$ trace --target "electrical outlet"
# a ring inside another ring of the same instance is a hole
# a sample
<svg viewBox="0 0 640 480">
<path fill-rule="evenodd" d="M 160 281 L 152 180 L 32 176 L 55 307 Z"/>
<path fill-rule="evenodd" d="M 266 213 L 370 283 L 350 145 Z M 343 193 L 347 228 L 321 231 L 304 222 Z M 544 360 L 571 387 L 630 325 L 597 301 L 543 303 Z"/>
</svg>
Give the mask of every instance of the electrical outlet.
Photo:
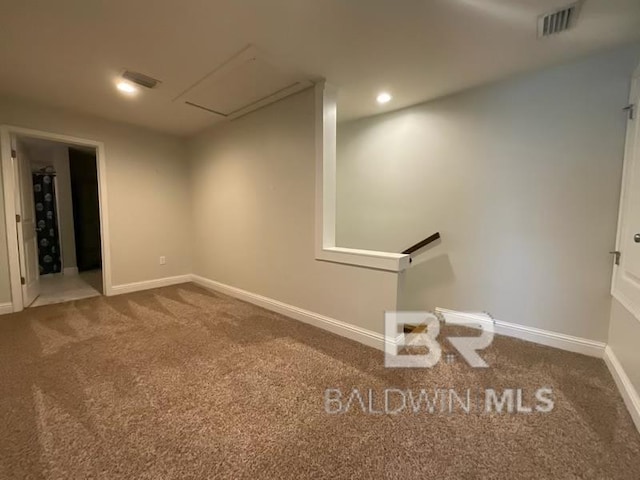
<svg viewBox="0 0 640 480">
<path fill-rule="evenodd" d="M 160 256 L 159 261 L 160 265 L 165 265 L 166 263 L 166 257 L 164 256 Z"/>
</svg>

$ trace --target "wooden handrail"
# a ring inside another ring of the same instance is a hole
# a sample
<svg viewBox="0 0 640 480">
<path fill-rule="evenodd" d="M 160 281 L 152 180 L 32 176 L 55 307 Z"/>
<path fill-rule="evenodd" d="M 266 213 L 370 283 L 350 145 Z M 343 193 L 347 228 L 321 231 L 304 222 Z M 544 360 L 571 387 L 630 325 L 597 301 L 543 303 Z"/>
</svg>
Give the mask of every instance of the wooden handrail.
<svg viewBox="0 0 640 480">
<path fill-rule="evenodd" d="M 402 252 L 404 254 L 411 254 L 419 250 L 429 244 L 441 238 L 440 234 L 441 233 L 437 232 L 423 240 L 410 247 Z"/>
</svg>

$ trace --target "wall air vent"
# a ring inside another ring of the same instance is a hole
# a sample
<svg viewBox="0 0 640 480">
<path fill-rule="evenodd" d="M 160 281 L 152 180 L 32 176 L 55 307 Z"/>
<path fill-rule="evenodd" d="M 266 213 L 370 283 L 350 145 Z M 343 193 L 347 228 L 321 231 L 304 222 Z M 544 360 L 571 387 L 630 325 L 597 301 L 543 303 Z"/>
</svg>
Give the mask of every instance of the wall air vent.
<svg viewBox="0 0 640 480">
<path fill-rule="evenodd" d="M 142 87 L 151 89 L 157 87 L 161 82 L 158 80 L 143 74 L 136 72 L 126 70 L 121 74 L 122 78 L 127 80 Z"/>
<path fill-rule="evenodd" d="M 538 18 L 538 37 L 541 38 L 551 36 L 567 30 L 574 26 L 578 16 L 579 8 L 581 2 L 577 2 L 543 15 Z"/>
</svg>

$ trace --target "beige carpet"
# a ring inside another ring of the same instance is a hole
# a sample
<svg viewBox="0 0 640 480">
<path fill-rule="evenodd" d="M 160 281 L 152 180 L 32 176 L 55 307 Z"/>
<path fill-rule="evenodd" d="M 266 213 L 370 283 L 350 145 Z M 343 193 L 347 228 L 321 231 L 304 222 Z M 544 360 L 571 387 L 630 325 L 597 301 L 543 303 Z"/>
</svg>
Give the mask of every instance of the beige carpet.
<svg viewBox="0 0 640 480">
<path fill-rule="evenodd" d="M 603 361 L 500 337 L 483 354 L 492 367 L 484 370 L 470 368 L 458 358 L 429 370 L 384 369 L 381 352 L 224 296 L 212 294 L 191 284 L 116 297 L 101 297 L 34 309 L 0 318 L 0 478 L 5 479 L 314 479 L 517 479 L 640 479 L 640 440 Z M 449 389 L 523 388 L 527 396 L 542 386 L 553 388 L 555 407 L 550 413 L 417 412 L 403 411 L 395 415 L 366 413 L 359 407 L 342 414 L 327 414 L 323 396 L 327 388 L 374 393 L 373 410 L 380 409 L 380 396 L 386 387 L 410 391 L 438 388 Z"/>
</svg>

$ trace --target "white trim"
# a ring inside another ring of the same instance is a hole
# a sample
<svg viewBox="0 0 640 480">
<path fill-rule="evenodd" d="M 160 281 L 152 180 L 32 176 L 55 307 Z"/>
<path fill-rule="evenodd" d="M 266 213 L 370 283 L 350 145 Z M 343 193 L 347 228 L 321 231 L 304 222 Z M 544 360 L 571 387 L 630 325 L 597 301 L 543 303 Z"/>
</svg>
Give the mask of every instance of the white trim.
<svg viewBox="0 0 640 480">
<path fill-rule="evenodd" d="M 493 319 L 494 333 L 564 350 L 599 358 L 603 357 L 606 345 L 605 343 L 583 338 L 550 331 Z M 440 308 L 436 308 L 436 312 L 449 315 L 453 315 L 482 323 L 486 321 L 486 314 L 478 313 L 454 311 Z"/>
<path fill-rule="evenodd" d="M 66 267 L 68 268 L 64 268 L 63 273 L 65 275 L 77 275 L 79 274 L 78 267 Z"/>
<path fill-rule="evenodd" d="M 36 299 L 40 292 L 40 286 L 38 253 L 39 245 L 35 229 L 37 225 L 36 217 L 35 200 L 33 196 L 33 189 L 30 160 L 26 154 L 24 143 L 18 141 L 16 135 L 10 135 L 11 147 L 17 154 L 16 158 L 12 158 L 13 168 L 15 173 L 14 180 L 14 190 L 16 214 L 23 218 L 17 228 L 18 233 L 17 241 L 20 257 L 20 267 L 21 275 L 27 282 L 21 285 L 22 296 L 21 301 L 28 306 Z M 33 222 L 33 237 L 31 241 L 31 247 L 35 249 L 34 258 L 30 259 L 31 265 L 27 263 L 24 222 L 29 217 Z M 33 268 L 35 273 L 33 277 L 27 274 L 29 267 Z M 32 197 L 27 200 L 31 211 L 24 210 L 27 197 Z M 28 196 L 23 190 L 24 184 L 28 185 Z M 14 300 L 14 307 L 20 308 L 22 305 Z"/>
<path fill-rule="evenodd" d="M 210 290 L 228 295 L 277 313 L 339 335 L 380 350 L 384 350 L 385 338 L 383 334 L 366 329 L 335 319 L 276 300 L 196 275 L 190 276 L 194 283 Z"/>
<path fill-rule="evenodd" d="M 337 88 L 320 81 L 315 87 L 315 118 L 316 172 L 316 217 L 315 244 L 316 258 L 325 247 L 335 247 L 336 186 L 336 150 L 337 128 Z"/>
<path fill-rule="evenodd" d="M 337 127 L 337 89 L 323 82 L 318 82 L 315 87 L 315 111 L 316 119 L 315 126 L 316 152 L 315 249 L 315 256 L 316 260 L 326 261 L 394 272 L 399 272 L 409 267 L 411 256 L 403 254 L 336 247 L 336 149 Z"/>
<path fill-rule="evenodd" d="M 3 315 L 13 313 L 14 309 L 13 308 L 13 304 L 11 303 L 1 303 L 0 306 L 0 315 Z"/>
<path fill-rule="evenodd" d="M 112 295 L 111 258 L 107 184 L 105 146 L 103 142 L 8 125 L 0 125 L 0 155 L 2 159 L 2 173 L 4 185 L 5 207 L 5 219 L 7 231 L 10 277 L 13 307 L 16 312 L 24 309 L 20 281 L 20 257 L 17 240 L 18 234 L 15 219 L 16 210 L 14 180 L 15 173 L 11 155 L 11 136 L 16 135 L 42 139 L 69 144 L 95 148 L 98 173 L 98 184 L 101 236 L 103 284 L 104 295 Z"/>
<path fill-rule="evenodd" d="M 316 260 L 352 265 L 381 270 L 396 272 L 404 270 L 410 266 L 410 255 L 364 250 L 335 247 L 326 247 L 316 254 Z"/>
<path fill-rule="evenodd" d="M 191 275 L 183 275 L 163 278 L 126 284 L 112 286 L 111 291 L 111 295 L 118 295 L 168 286 L 191 282 Z"/>
<path fill-rule="evenodd" d="M 636 427 L 640 433 L 640 396 L 634 387 L 616 356 L 610 346 L 606 346 L 604 354 L 604 360 L 615 382 Z"/>
<path fill-rule="evenodd" d="M 633 150 L 636 143 L 640 142 L 640 138 L 636 138 L 638 129 L 635 123 L 629 121 L 626 128 L 625 145 L 622 174 L 615 248 L 616 251 L 622 251 L 623 247 L 623 236 L 626 230 L 625 217 L 628 202 L 630 201 L 630 194 L 629 190 L 631 181 L 634 176 L 634 168 L 640 168 L 634 161 Z M 640 322 L 640 305 L 630 299 L 620 284 L 622 272 L 619 266 L 614 263 L 612 271 L 611 286 L 611 295 L 624 305 L 627 310 L 632 313 L 635 318 Z M 640 64 L 635 71 L 632 78 L 629 99 L 629 104 L 634 104 L 640 93 Z M 622 252 L 623 261 L 624 263 L 624 252 Z M 638 105 L 635 106 L 637 111 Z"/>
<path fill-rule="evenodd" d="M 582 354 L 598 358 L 603 358 L 606 343 L 583 338 L 531 327 L 495 320 L 495 332 L 499 334 L 524 340 L 559 349 Z"/>
<path fill-rule="evenodd" d="M 5 211 L 5 218 L 8 260 L 9 266 L 9 277 L 11 289 L 11 296 L 13 304 L 13 310 L 18 311 L 22 310 L 22 296 L 20 260 L 20 255 L 18 245 L 18 233 L 17 224 L 15 220 L 17 209 L 15 198 L 15 187 L 16 183 L 14 163 L 11 154 L 12 145 L 11 134 L 8 128 L 0 126 L 0 154 L 2 162 L 2 174 L 4 195 Z"/>
<path fill-rule="evenodd" d="M 260 295 L 193 274 L 191 280 L 202 287 L 240 299 L 286 316 L 334 333 L 380 350 L 384 349 L 385 338 L 383 334 L 362 328 Z M 524 340 L 543 345 L 599 358 L 603 358 L 605 343 L 515 324 L 496 320 L 492 320 L 495 329 L 495 333 Z M 487 321 L 486 314 L 455 311 L 437 308 L 437 312 L 456 316 L 462 319 L 471 320 L 483 323 Z M 389 340 L 390 351 L 394 351 L 403 336 L 399 336 L 394 342 Z"/>
</svg>

